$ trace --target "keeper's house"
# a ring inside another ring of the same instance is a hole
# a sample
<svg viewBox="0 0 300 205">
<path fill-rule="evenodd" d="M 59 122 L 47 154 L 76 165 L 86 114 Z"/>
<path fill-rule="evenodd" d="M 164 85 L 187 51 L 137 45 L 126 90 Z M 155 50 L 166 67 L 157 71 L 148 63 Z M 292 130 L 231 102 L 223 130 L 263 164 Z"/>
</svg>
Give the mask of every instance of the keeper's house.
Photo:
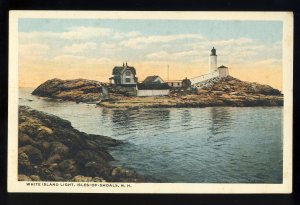
<svg viewBox="0 0 300 205">
<path fill-rule="evenodd" d="M 123 62 L 123 66 L 115 66 L 113 69 L 111 78 L 109 78 L 111 84 L 113 84 L 119 86 L 132 86 L 134 87 L 137 82 L 136 71 L 137 70 L 133 67 L 127 65 L 127 61 L 125 65 Z"/>
</svg>

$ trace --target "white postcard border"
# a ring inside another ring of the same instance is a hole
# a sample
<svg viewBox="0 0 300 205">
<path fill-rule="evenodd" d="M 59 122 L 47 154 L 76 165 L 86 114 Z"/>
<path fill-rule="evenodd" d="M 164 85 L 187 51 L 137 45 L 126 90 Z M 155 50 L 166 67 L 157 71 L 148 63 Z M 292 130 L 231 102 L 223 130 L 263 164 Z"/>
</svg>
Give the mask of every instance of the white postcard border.
<svg viewBox="0 0 300 205">
<path fill-rule="evenodd" d="M 54 193 L 58 192 L 63 193 L 292 193 L 292 142 L 293 84 L 293 12 L 166 12 L 124 11 L 10 11 L 9 18 L 9 75 L 8 118 L 8 171 L 7 178 L 8 186 L 7 188 L 8 192 L 50 192 Z M 283 184 L 226 184 L 204 183 L 132 183 L 66 182 L 31 182 L 33 185 L 28 185 L 29 182 L 17 181 L 18 151 L 18 18 L 52 18 L 75 19 L 174 19 L 189 20 L 193 19 L 202 20 L 274 20 L 283 22 L 283 82 L 284 104 L 283 110 L 284 114 L 283 125 Z"/>
</svg>

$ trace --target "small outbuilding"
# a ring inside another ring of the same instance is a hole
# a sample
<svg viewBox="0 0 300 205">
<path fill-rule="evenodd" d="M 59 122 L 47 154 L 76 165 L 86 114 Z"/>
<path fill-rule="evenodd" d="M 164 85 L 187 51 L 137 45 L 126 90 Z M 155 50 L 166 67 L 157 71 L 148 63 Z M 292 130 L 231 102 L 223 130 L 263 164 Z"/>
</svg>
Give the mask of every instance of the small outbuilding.
<svg viewBox="0 0 300 205">
<path fill-rule="evenodd" d="M 168 85 L 173 88 L 178 88 L 182 87 L 182 81 L 180 80 L 170 80 L 172 81 L 167 81 Z"/>
<path fill-rule="evenodd" d="M 229 75 L 229 72 L 228 67 L 227 67 L 223 65 L 222 64 L 219 68 L 218 66 L 219 76 L 220 77 L 225 77 Z"/>
<path fill-rule="evenodd" d="M 170 85 L 169 87 L 168 83 L 138 83 L 136 87 L 137 96 L 141 97 L 152 96 L 166 96 L 170 94 Z"/>
<path fill-rule="evenodd" d="M 187 78 L 186 78 L 182 80 L 182 86 L 183 88 L 187 88 L 191 87 L 191 81 Z"/>
</svg>

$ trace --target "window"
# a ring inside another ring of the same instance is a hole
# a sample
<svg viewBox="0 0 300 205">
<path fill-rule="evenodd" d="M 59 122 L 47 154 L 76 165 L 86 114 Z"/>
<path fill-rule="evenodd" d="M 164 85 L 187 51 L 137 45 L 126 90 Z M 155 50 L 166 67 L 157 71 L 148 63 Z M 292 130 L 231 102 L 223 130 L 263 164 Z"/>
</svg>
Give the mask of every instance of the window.
<svg viewBox="0 0 300 205">
<path fill-rule="evenodd" d="M 171 82 L 171 86 L 174 86 L 173 82 L 172 84 Z"/>
<path fill-rule="evenodd" d="M 131 72 L 130 71 L 126 71 L 125 75 L 128 76 L 132 75 L 131 74 Z"/>
<path fill-rule="evenodd" d="M 130 81 L 131 83 L 130 78 L 126 78 L 125 81 L 126 83 L 130 83 Z"/>
</svg>

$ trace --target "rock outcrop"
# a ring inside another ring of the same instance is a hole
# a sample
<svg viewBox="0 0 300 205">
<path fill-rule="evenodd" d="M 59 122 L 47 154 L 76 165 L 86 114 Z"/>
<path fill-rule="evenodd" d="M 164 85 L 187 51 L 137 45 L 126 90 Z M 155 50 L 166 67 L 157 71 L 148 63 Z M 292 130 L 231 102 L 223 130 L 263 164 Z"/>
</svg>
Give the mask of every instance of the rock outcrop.
<svg viewBox="0 0 300 205">
<path fill-rule="evenodd" d="M 56 99 L 60 99 L 68 101 L 83 102 L 96 102 L 101 100 L 102 96 L 102 88 L 106 84 L 96 81 L 83 79 L 67 80 L 63 80 L 55 78 L 47 81 L 42 84 L 35 89 L 31 94 L 43 97 L 47 97 Z"/>
<path fill-rule="evenodd" d="M 242 81 L 231 76 L 226 76 L 228 77 L 222 78 L 217 77 L 200 83 L 195 85 L 198 91 L 204 90 L 209 91 L 218 91 L 229 94 L 242 95 L 267 95 L 280 96 L 281 94 L 280 90 L 275 89 L 268 85 L 264 85 L 256 83 Z"/>
<path fill-rule="evenodd" d="M 56 116 L 37 111 L 25 106 L 19 106 L 19 132 L 18 165 L 18 179 L 24 181 L 82 181 L 84 182 L 89 181 L 102 182 L 100 181 L 137 182 L 145 182 L 153 180 L 139 175 L 134 171 L 124 168 L 111 166 L 110 161 L 114 159 L 107 151 L 109 147 L 120 145 L 123 142 L 104 136 L 87 134 L 74 129 L 69 121 L 64 120 Z"/>
</svg>

